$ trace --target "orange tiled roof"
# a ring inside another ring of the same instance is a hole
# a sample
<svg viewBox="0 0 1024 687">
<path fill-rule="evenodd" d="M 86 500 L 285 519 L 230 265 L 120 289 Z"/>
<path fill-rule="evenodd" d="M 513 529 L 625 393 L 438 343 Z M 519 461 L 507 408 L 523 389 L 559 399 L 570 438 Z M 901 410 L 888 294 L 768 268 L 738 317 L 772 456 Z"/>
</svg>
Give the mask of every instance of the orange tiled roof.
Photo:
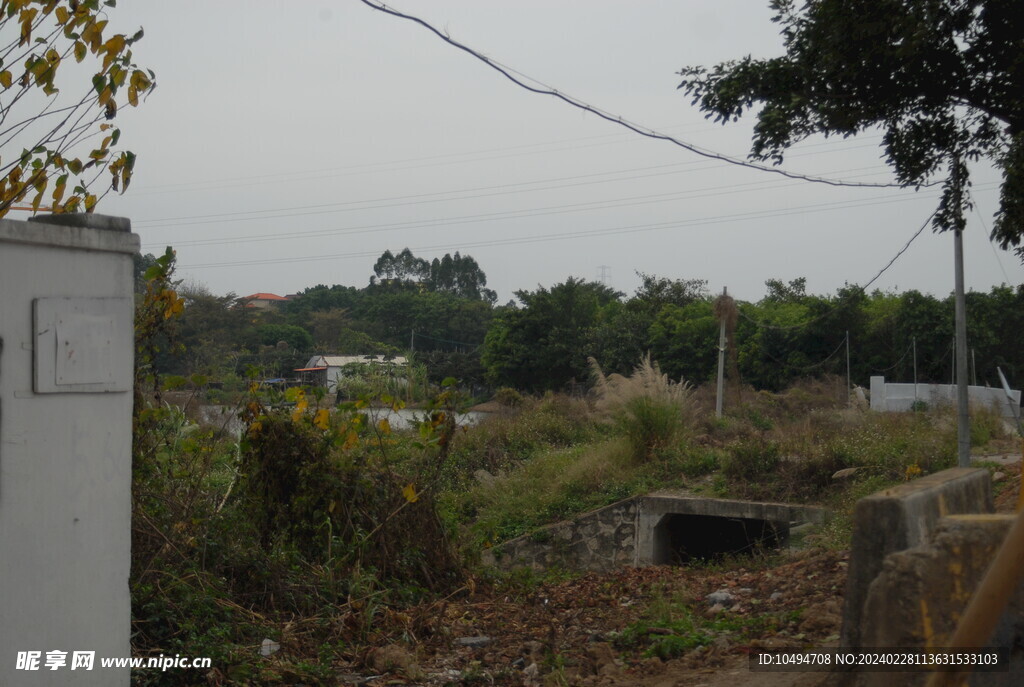
<svg viewBox="0 0 1024 687">
<path fill-rule="evenodd" d="M 284 301 L 289 299 L 272 293 L 260 293 L 256 293 L 245 297 L 244 300 L 259 300 L 280 301 Z"/>
</svg>

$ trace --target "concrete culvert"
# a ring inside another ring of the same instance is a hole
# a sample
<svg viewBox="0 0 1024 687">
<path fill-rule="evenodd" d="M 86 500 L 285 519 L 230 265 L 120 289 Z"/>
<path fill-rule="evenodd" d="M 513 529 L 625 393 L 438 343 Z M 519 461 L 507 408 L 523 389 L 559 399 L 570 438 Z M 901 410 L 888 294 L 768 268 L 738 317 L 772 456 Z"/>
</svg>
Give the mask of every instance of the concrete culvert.
<svg viewBox="0 0 1024 687">
<path fill-rule="evenodd" d="M 653 563 L 676 565 L 702 560 L 717 560 L 726 555 L 742 555 L 782 547 L 789 539 L 789 523 L 759 519 L 688 514 L 665 514 L 653 530 Z"/>
</svg>

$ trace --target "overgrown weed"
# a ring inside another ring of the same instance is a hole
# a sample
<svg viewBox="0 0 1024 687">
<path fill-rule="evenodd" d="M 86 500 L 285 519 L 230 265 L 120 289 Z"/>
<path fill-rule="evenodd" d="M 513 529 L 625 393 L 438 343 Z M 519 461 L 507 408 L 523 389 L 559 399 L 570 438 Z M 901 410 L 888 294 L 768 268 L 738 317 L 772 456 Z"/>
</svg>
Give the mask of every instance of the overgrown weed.
<svg viewBox="0 0 1024 687">
<path fill-rule="evenodd" d="M 629 439 L 634 460 L 639 463 L 650 459 L 660 450 L 678 443 L 683 433 L 693 426 L 692 387 L 684 381 L 674 382 L 666 374 L 662 374 L 657 363 L 652 361 L 648 353 L 642 358 L 629 377 L 616 374 L 605 375 L 594 358 L 589 359 L 596 397 L 595 410 L 613 420 L 622 434 Z"/>
</svg>

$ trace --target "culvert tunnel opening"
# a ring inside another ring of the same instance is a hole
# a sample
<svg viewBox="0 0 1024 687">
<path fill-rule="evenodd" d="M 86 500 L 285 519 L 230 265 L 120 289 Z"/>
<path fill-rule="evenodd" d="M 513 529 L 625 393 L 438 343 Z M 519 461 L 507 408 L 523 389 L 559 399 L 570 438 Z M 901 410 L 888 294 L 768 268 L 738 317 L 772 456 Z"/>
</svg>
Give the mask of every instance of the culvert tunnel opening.
<svg viewBox="0 0 1024 687">
<path fill-rule="evenodd" d="M 698 561 L 716 561 L 728 555 L 750 555 L 764 550 L 777 549 L 787 543 L 789 535 L 789 523 L 759 519 L 687 514 L 667 514 L 654 530 L 654 562 L 658 564 L 681 565 Z"/>
</svg>

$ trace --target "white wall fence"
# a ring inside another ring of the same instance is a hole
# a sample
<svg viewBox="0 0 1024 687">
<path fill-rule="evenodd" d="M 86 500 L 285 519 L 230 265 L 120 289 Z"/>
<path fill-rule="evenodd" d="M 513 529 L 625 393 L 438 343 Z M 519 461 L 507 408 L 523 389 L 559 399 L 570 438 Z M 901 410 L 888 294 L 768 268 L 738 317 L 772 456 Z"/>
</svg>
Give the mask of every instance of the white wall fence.
<svg viewBox="0 0 1024 687">
<path fill-rule="evenodd" d="M 913 409 L 916 403 L 922 403 L 930 407 L 943 404 L 954 405 L 957 399 L 956 385 L 899 383 L 886 383 L 883 376 L 873 376 L 870 380 L 870 406 L 873 411 L 907 411 Z M 1005 419 L 1013 420 L 1020 410 L 1021 390 L 1011 390 L 1013 398 L 1012 405 L 1003 389 L 977 386 L 968 386 L 968 397 L 971 404 L 996 408 Z"/>
<path fill-rule="evenodd" d="M 127 220 L 88 214 L 48 216 L 32 222 L 0 220 L 0 687 L 129 687 L 128 668 L 101 668 L 101 659 L 128 657 L 131 621 L 129 596 L 133 378 L 133 256 L 140 245 Z"/>
</svg>

